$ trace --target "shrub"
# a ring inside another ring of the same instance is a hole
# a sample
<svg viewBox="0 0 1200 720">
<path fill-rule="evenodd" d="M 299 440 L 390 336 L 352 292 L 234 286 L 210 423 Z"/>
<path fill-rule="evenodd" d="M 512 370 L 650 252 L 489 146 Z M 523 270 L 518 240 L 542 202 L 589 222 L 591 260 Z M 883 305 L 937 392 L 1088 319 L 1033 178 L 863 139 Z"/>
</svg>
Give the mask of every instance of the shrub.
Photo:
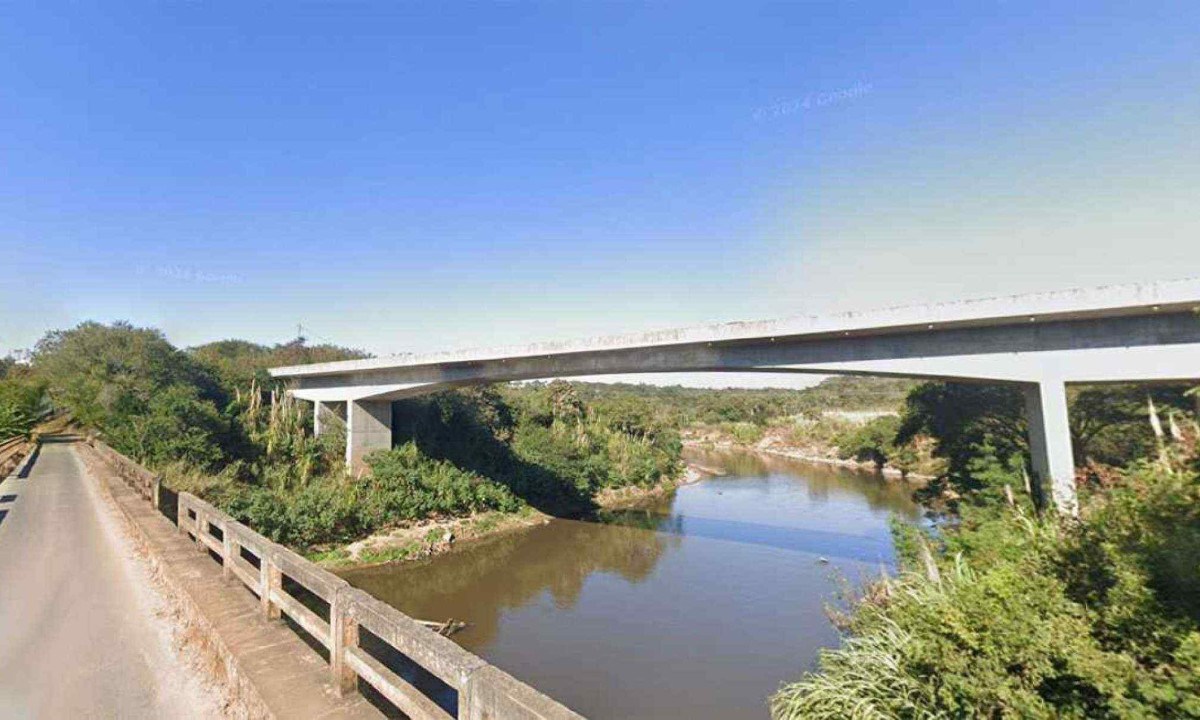
<svg viewBox="0 0 1200 720">
<path fill-rule="evenodd" d="M 1135 663 L 1120 654 L 1106 652 L 1088 632 L 1085 608 L 1065 598 L 1060 582 L 1030 566 L 1007 563 L 976 572 L 961 563 L 938 583 L 914 575 L 895 582 L 889 589 L 889 600 L 883 605 L 863 605 L 852 621 L 853 638 L 840 649 L 825 651 L 820 660 L 823 672 L 782 689 L 772 700 L 772 711 L 775 718 L 922 717 L 1087 717 L 1119 717 L 1141 706 L 1127 695 L 1135 675 Z"/>
<path fill-rule="evenodd" d="M 899 416 L 880 416 L 843 434 L 837 441 L 840 457 L 873 462 L 878 470 L 882 470 L 884 466 L 903 444 L 896 441 L 901 422 Z"/>
<path fill-rule="evenodd" d="M 1012 478 L 1012 471 L 994 458 L 977 460 L 979 496 L 963 504 L 958 524 L 943 526 L 939 576 L 919 572 L 918 555 L 932 540 L 910 526 L 898 526 L 897 548 L 907 570 L 898 580 L 881 581 L 857 604 L 845 624 L 849 636 L 840 648 L 822 653 L 818 671 L 782 688 L 771 701 L 775 718 L 822 717 L 1200 717 L 1200 502 L 1200 477 L 1148 466 L 1128 475 L 1125 486 L 1092 498 L 1082 522 L 1061 522 L 1055 517 L 1033 520 L 1026 500 L 1015 508 L 983 500 L 996 482 Z"/>
<path fill-rule="evenodd" d="M 17 377 L 13 376 L 0 379 L 0 441 L 19 435 L 28 435 L 45 409 L 45 383 L 36 380 Z"/>
<path fill-rule="evenodd" d="M 359 480 L 343 474 L 318 476 L 299 489 L 285 490 L 262 486 L 210 486 L 208 497 L 220 503 L 234 516 L 276 541 L 304 549 L 351 540 L 403 523 L 435 516 L 456 516 L 491 510 L 514 512 L 523 505 L 507 488 L 445 462 L 428 458 L 410 443 L 392 450 L 373 453 L 368 459 L 373 471 Z"/>
</svg>

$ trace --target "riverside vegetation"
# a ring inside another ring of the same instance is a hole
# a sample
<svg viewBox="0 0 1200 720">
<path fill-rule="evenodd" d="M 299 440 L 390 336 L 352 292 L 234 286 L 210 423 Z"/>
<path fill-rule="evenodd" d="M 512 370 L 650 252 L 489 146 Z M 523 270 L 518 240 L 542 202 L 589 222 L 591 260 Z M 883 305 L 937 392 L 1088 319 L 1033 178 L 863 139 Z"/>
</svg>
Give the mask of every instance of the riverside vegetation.
<svg viewBox="0 0 1200 720">
<path fill-rule="evenodd" d="M 325 550 L 395 526 L 423 520 L 493 513 L 512 514 L 535 510 L 558 515 L 583 516 L 597 509 L 596 497 L 607 489 L 655 487 L 672 483 L 682 470 L 678 432 L 658 419 L 647 401 L 582 401 L 569 383 L 461 390 L 395 404 L 396 448 L 369 457 L 370 472 L 354 478 L 343 469 L 344 438 L 335 433 L 314 439 L 310 406 L 289 399 L 266 375 L 269 366 L 362 357 L 362 353 L 330 346 L 309 346 L 300 341 L 268 348 L 240 341 L 225 341 L 187 350 L 175 349 L 158 331 L 118 324 L 85 323 L 73 329 L 48 333 L 33 349 L 28 363 L 5 362 L 0 392 L 10 417 L 25 418 L 33 405 L 52 403 L 117 449 L 163 474 L 168 487 L 195 492 L 271 538 L 309 552 Z M 13 434 L 28 431 L 23 420 Z"/>
<path fill-rule="evenodd" d="M 841 647 L 823 652 L 815 671 L 782 688 L 770 701 L 774 718 L 1123 718 L 1200 717 L 1200 430 L 1186 394 L 1179 388 L 1103 388 L 1072 392 L 1072 429 L 1076 441 L 1082 508 L 1080 519 L 1058 517 L 1029 492 L 1020 396 L 1009 389 L 935 384 L 922 386 L 909 395 L 898 439 L 921 429 L 935 437 L 949 470 L 921 493 L 942 515 L 935 533 L 904 524 L 895 527 L 901 574 L 869 584 L 846 610 L 831 613 L 845 635 Z"/>
<path fill-rule="evenodd" d="M 770 699 L 774 717 L 1199 717 L 1200 699 L 1200 488 L 1195 399 L 1185 388 L 1124 386 L 1071 389 L 1071 416 L 1082 503 L 1080 520 L 1055 517 L 1028 485 L 1028 456 L 1020 395 L 1004 387 L 837 379 L 805 391 L 714 391 L 558 382 L 460 390 L 395 404 L 395 449 L 371 456 L 369 472 L 354 478 L 341 468 L 345 441 L 336 433 L 312 438 L 309 406 L 289 400 L 264 372 L 268 366 L 361 357 L 355 350 L 295 342 L 269 347 L 231 340 L 180 351 L 151 329 L 87 323 L 45 335 L 24 362 L 0 362 L 0 435 L 25 434 L 50 407 L 65 410 L 116 448 L 164 474 L 169 487 L 194 491 L 269 536 L 310 553 L 324 552 L 381 531 L 438 518 L 482 517 L 481 527 L 535 511 L 579 517 L 594 512 L 605 491 L 669 486 L 681 475 L 681 432 L 759 443 L 772 434 L 875 464 L 901 468 L 913 458 L 936 463 L 936 478 L 916 491 L 938 521 L 931 532 L 896 524 L 900 575 L 871 582 L 831 616 L 844 633 L 843 646 L 825 652 L 817 667 Z M 829 408 L 867 413 L 857 418 L 823 412 Z"/>
</svg>

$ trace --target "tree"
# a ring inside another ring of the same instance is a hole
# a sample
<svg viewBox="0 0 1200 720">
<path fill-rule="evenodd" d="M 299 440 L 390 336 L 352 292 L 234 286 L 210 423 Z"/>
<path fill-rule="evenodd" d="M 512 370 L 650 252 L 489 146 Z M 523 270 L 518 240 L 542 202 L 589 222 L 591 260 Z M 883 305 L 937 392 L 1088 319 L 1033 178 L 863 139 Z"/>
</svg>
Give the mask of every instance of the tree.
<svg viewBox="0 0 1200 720">
<path fill-rule="evenodd" d="M 49 410 L 49 404 L 46 397 L 46 384 L 34 376 L 28 364 L 20 362 L 13 356 L 0 357 L 0 441 L 19 435 L 27 435 L 32 429 L 37 420 Z"/>
<path fill-rule="evenodd" d="M 327 344 L 317 345 L 307 345 L 302 337 L 288 343 L 270 346 L 234 339 L 218 341 L 190 348 L 187 352 L 217 376 L 228 392 L 236 388 L 246 389 L 254 380 L 262 387 L 272 387 L 275 383 L 266 370 L 271 367 L 365 358 L 367 354 L 361 351 Z"/>
<path fill-rule="evenodd" d="M 1016 453 L 1026 454 L 1028 446 L 1024 416 L 1024 398 L 1015 387 L 933 382 L 918 386 L 908 395 L 897 436 L 897 442 L 908 442 L 921 433 L 937 439 L 935 455 L 948 459 L 950 476 L 961 477 L 966 475 L 969 462 L 976 454 L 976 449 L 987 443 L 1003 463 Z"/>
<path fill-rule="evenodd" d="M 194 359 L 173 347 L 157 330 L 138 328 L 121 321 L 108 326 L 89 321 L 70 330 L 50 332 L 38 342 L 33 354 L 33 371 L 46 382 L 50 397 L 56 405 L 69 411 L 81 424 L 101 430 L 111 439 L 115 447 L 140 459 L 169 460 L 185 458 L 210 467 L 216 464 L 233 441 L 233 429 L 220 412 L 228 403 L 228 398 L 214 376 Z"/>
<path fill-rule="evenodd" d="M 1186 394 L 1186 386 L 1111 385 L 1080 388 L 1071 392 L 1070 419 L 1075 461 L 1081 465 L 1091 460 L 1115 466 L 1125 466 L 1136 458 L 1150 454 L 1155 441 L 1148 419 L 1148 399 L 1161 410 L 1187 412 L 1191 403 Z"/>
<path fill-rule="evenodd" d="M 870 461 L 874 463 L 877 471 L 881 471 L 889 460 L 898 451 L 897 436 L 902 420 L 897 416 L 888 415 L 875 418 L 851 431 L 844 437 L 838 441 L 839 454 L 843 457 L 852 457 L 860 461 Z"/>
</svg>

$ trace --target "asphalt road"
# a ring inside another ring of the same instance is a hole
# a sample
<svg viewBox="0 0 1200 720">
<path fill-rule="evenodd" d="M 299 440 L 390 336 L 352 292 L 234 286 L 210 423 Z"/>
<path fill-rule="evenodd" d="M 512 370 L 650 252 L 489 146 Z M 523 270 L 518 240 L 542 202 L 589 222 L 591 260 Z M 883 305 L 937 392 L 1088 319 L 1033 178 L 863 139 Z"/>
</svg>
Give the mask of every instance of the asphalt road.
<svg viewBox="0 0 1200 720">
<path fill-rule="evenodd" d="M 52 442 L 45 444 L 26 478 L 11 477 L 0 484 L 0 641 L 0 718 L 173 718 L 212 717 L 219 714 L 213 695 L 172 649 L 171 627 L 162 614 L 168 606 L 155 588 L 145 561 L 138 557 L 116 513 L 87 473 L 72 444 Z"/>
</svg>

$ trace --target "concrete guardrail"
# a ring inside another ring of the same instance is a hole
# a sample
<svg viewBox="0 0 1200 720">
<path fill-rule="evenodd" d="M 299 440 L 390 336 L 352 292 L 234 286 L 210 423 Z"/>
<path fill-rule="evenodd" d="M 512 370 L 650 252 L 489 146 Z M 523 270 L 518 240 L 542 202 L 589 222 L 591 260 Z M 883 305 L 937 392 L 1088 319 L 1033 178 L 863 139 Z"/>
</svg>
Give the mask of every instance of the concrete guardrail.
<svg viewBox="0 0 1200 720">
<path fill-rule="evenodd" d="M 285 547 L 267 539 L 189 492 L 180 492 L 176 497 L 162 484 L 163 479 L 94 438 L 89 441 L 115 473 L 135 491 L 162 512 L 173 498 L 176 527 L 221 562 L 225 578 L 236 578 L 258 597 L 265 619 L 289 618 L 327 650 L 332 683 L 339 695 L 357 691 L 359 678 L 411 718 L 444 720 L 456 717 L 360 645 L 360 630 L 365 630 L 458 692 L 457 717 L 461 720 L 582 720 L 582 716 L 490 664 L 389 605 L 356 588 Z M 329 607 L 327 619 L 286 589 L 285 577 Z"/>
<path fill-rule="evenodd" d="M 21 435 L 0 443 L 0 479 L 2 479 L 19 466 L 35 444 Z"/>
</svg>

